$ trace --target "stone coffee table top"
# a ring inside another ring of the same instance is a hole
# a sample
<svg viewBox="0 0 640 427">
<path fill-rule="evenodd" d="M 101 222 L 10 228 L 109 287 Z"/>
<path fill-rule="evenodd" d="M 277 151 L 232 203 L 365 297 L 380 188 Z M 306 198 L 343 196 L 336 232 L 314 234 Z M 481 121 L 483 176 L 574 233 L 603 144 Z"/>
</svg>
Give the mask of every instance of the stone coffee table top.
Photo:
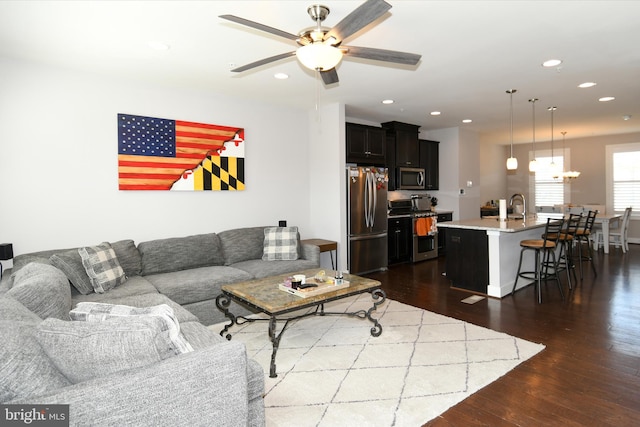
<svg viewBox="0 0 640 427">
<path fill-rule="evenodd" d="M 270 315 L 280 314 L 338 299 L 372 290 L 380 287 L 381 283 L 375 280 L 350 274 L 344 274 L 344 279 L 350 283 L 348 287 L 328 291 L 324 293 L 303 298 L 280 290 L 279 285 L 284 283 L 285 279 L 296 274 L 303 274 L 308 278 L 313 278 L 321 269 L 317 268 L 307 270 L 243 282 L 223 286 L 222 291 L 253 306 Z"/>
</svg>

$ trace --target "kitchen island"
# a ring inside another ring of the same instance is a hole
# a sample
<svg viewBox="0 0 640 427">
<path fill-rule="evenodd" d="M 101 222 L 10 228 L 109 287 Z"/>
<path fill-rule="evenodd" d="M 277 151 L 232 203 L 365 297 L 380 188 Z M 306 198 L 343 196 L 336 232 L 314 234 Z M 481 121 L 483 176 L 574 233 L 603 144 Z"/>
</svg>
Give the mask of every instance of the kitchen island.
<svg viewBox="0 0 640 427">
<path fill-rule="evenodd" d="M 438 223 L 438 228 L 446 228 L 447 249 L 446 262 L 446 275 L 453 287 L 477 293 L 500 298 L 511 293 L 516 276 L 521 249 L 519 241 L 527 239 L 539 239 L 543 233 L 548 217 L 557 217 L 553 215 L 540 215 L 502 221 L 494 217 Z M 525 251 L 523 260 L 522 271 L 534 271 L 534 254 L 530 251 Z M 529 284 L 527 280 L 519 280 L 518 289 Z"/>
</svg>

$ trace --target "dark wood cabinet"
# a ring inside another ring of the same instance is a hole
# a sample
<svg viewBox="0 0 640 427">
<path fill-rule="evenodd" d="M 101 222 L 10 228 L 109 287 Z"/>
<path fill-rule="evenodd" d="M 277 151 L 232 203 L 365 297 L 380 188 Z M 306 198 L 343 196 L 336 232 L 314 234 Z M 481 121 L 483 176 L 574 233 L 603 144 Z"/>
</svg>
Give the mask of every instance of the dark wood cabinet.
<svg viewBox="0 0 640 427">
<path fill-rule="evenodd" d="M 351 123 L 346 123 L 346 159 L 347 163 L 351 163 L 381 166 L 386 166 L 386 134 L 384 129 L 375 127 Z"/>
<path fill-rule="evenodd" d="M 447 228 L 438 228 L 438 255 L 440 256 L 446 254 L 446 240 Z M 452 221 L 452 213 L 438 213 L 437 218 L 438 223 L 444 222 L 448 222 Z"/>
<path fill-rule="evenodd" d="M 409 131 L 400 129 L 395 131 L 396 157 L 396 166 L 418 167 L 420 159 L 419 154 L 419 148 L 417 136 L 418 136 L 417 129 Z"/>
<path fill-rule="evenodd" d="M 446 261 L 446 276 L 451 282 L 451 286 L 479 293 L 486 294 L 489 282 L 488 239 L 485 230 L 475 230 L 455 228 L 447 228 L 446 233 L 446 246 L 447 250 Z"/>
<path fill-rule="evenodd" d="M 413 167 L 418 167 L 420 162 L 418 138 L 419 126 L 394 121 L 382 123 L 382 127 L 386 130 L 387 136 L 387 152 L 393 150 L 394 160 L 394 167 L 402 166 Z"/>
<path fill-rule="evenodd" d="M 418 141 L 419 126 L 394 121 L 382 123 L 382 127 L 386 132 L 387 165 L 389 169 L 389 190 L 396 190 L 396 179 L 397 167 L 419 167 L 420 159 L 420 153 Z"/>
<path fill-rule="evenodd" d="M 439 141 L 419 140 L 419 147 L 420 167 L 425 169 L 425 190 L 439 190 Z"/>
<path fill-rule="evenodd" d="M 411 261 L 412 252 L 412 219 L 409 217 L 402 217 L 398 218 L 388 218 L 388 260 L 389 264 L 392 264 Z"/>
</svg>

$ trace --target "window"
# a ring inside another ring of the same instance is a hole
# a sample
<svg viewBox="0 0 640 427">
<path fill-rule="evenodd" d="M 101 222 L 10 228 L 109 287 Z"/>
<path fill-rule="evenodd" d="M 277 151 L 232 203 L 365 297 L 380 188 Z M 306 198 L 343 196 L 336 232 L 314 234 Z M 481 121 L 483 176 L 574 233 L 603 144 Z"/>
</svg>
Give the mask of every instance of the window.
<svg viewBox="0 0 640 427">
<path fill-rule="evenodd" d="M 640 209 L 640 143 L 631 143 L 633 144 L 611 145 L 606 147 L 607 161 L 607 210 L 612 210 L 617 213 L 623 212 L 626 207 L 632 206 L 634 210 Z"/>
<path fill-rule="evenodd" d="M 534 196 L 535 206 L 550 206 L 564 204 L 565 200 L 565 186 L 562 178 L 556 178 L 552 177 L 563 171 L 563 157 L 557 155 L 552 158 L 549 152 L 548 154 L 539 150 L 536 157 L 537 169 L 532 183 L 534 188 L 531 192 Z M 552 159 L 555 164 L 555 174 L 552 165 Z"/>
</svg>

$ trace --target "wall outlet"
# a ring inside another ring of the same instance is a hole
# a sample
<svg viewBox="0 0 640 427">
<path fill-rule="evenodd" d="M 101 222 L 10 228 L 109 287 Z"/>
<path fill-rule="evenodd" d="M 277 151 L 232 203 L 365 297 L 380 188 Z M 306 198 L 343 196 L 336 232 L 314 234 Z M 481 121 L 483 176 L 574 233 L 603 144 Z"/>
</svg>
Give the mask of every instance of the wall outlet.
<svg viewBox="0 0 640 427">
<path fill-rule="evenodd" d="M 462 188 L 459 190 L 459 194 L 461 195 L 465 195 L 466 192 L 464 188 Z"/>
<path fill-rule="evenodd" d="M 286 227 L 287 225 L 287 221 L 285 220 L 279 220 L 278 226 L 281 227 Z"/>
</svg>

